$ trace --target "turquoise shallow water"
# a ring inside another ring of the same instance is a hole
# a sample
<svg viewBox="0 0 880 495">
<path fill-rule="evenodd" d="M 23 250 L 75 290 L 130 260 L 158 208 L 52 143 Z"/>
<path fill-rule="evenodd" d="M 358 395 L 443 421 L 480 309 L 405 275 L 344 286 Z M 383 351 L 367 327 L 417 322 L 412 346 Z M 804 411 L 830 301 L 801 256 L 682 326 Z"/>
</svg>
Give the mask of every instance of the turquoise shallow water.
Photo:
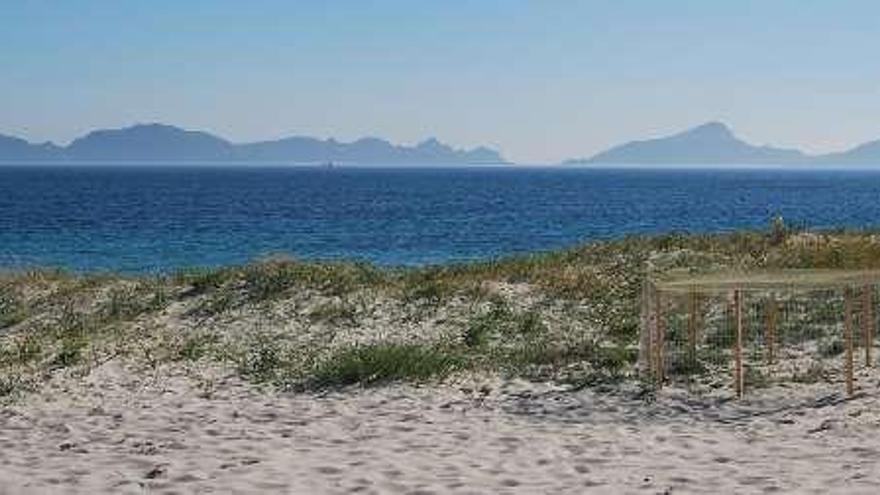
<svg viewBox="0 0 880 495">
<path fill-rule="evenodd" d="M 343 168 L 339 169 L 246 167 L 42 166 L 0 166 L 0 267 L 59 266 L 75 270 L 164 271 L 187 266 L 211 266 L 244 262 L 264 255 L 281 253 L 308 259 L 359 259 L 385 265 L 419 265 L 478 259 L 559 248 L 585 240 L 667 231 L 710 232 L 765 227 L 773 212 L 814 227 L 867 227 L 880 225 L 880 172 L 812 170 L 606 170 L 567 168 Z"/>
</svg>

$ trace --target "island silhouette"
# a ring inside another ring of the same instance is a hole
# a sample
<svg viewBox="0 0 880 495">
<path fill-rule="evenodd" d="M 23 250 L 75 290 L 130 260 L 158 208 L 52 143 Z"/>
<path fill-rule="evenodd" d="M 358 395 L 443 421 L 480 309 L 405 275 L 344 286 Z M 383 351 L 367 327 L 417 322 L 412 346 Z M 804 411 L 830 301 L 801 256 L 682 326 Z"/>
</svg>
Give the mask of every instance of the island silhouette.
<svg viewBox="0 0 880 495">
<path fill-rule="evenodd" d="M 151 162 L 249 162 L 403 164 L 488 164 L 505 163 L 504 158 L 496 151 L 483 146 L 468 150 L 456 149 L 432 137 L 414 146 L 396 145 L 379 138 L 367 137 L 348 143 L 335 140 L 298 136 L 275 140 L 246 143 L 234 143 L 207 132 L 186 130 L 175 126 L 155 123 L 136 125 L 124 128 L 95 130 L 73 141 L 67 146 L 59 146 L 52 143 L 34 144 L 20 138 L 0 135 L 0 161 L 34 161 L 49 162 L 62 161 L 85 162 L 120 161 Z"/>
</svg>

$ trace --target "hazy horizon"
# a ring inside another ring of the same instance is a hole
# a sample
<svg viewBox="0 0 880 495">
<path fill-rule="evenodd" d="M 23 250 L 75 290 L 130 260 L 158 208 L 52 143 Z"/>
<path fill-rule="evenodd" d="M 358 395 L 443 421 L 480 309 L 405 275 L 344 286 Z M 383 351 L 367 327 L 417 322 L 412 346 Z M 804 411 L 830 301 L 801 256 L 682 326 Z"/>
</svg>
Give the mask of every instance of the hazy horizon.
<svg viewBox="0 0 880 495">
<path fill-rule="evenodd" d="M 0 62 L 5 77 L 0 80 L 0 132 L 39 142 L 50 140 L 62 145 L 92 129 L 161 122 L 214 133 L 236 142 L 302 135 L 350 141 L 366 135 L 410 145 L 432 136 L 461 149 L 484 145 L 499 149 L 510 161 L 543 164 L 592 154 L 625 141 L 671 134 L 707 121 L 724 121 L 746 141 L 820 153 L 838 151 L 880 137 L 880 67 L 869 63 L 880 40 L 880 4 L 866 1 L 828 2 L 738 2 L 735 6 L 692 2 L 500 2 L 416 4 L 401 1 L 335 2 L 331 5 L 276 2 L 147 3 L 95 1 L 74 5 L 28 2 L 4 6 L 0 34 Z"/>
</svg>

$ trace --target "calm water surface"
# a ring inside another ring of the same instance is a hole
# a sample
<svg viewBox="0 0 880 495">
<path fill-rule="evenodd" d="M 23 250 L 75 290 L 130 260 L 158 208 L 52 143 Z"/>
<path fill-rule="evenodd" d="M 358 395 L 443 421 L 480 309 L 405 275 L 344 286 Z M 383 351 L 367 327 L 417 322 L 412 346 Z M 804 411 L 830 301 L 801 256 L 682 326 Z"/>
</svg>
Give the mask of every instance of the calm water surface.
<svg viewBox="0 0 880 495">
<path fill-rule="evenodd" d="M 774 211 L 814 227 L 838 226 L 863 227 L 880 225 L 880 171 L 734 170 L 614 170 L 543 168 L 364 169 L 159 167 L 0 166 L 0 267 L 51 265 L 78 270 L 161 271 L 187 266 L 209 266 L 243 262 L 272 253 L 312 259 L 359 259 L 385 265 L 418 265 L 478 259 L 559 248 L 587 240 L 666 231 L 713 232 L 766 226 Z"/>
</svg>

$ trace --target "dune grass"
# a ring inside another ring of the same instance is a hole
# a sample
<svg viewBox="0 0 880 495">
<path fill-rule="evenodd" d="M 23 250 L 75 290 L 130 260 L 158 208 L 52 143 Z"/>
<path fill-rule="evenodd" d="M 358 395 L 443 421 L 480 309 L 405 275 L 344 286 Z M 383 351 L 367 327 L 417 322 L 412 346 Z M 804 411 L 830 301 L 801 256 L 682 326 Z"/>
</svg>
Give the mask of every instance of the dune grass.
<svg viewBox="0 0 880 495">
<path fill-rule="evenodd" d="M 129 277 L 110 275 L 77 275 L 50 270 L 0 275 L 0 396 L 35 385 L 35 379 L 53 370 L 92 366 L 117 355 L 153 364 L 174 361 L 226 363 L 248 380 L 297 388 L 372 385 L 400 380 L 435 380 L 469 369 L 564 380 L 587 385 L 631 376 L 638 338 L 638 299 L 644 278 L 673 271 L 704 273 L 725 269 L 847 268 L 852 269 L 880 269 L 880 236 L 873 232 L 834 232 L 804 234 L 777 224 L 764 232 L 741 232 L 719 235 L 686 235 L 636 236 L 613 241 L 588 243 L 564 250 L 483 262 L 410 269 L 383 269 L 356 263 L 315 263 L 278 259 L 210 270 L 185 270 L 166 277 Z M 262 311 L 287 304 L 295 309 L 296 328 L 316 329 L 317 340 L 296 344 L 296 337 L 277 329 L 245 338 L 235 338 L 216 332 L 217 326 L 200 327 L 202 321 L 236 321 L 241 311 Z M 416 341 L 395 337 L 396 328 L 371 328 L 364 320 L 398 312 L 394 325 L 439 325 L 447 330 L 437 336 Z M 172 304 L 183 308 L 180 315 L 196 330 L 178 331 L 163 327 L 161 316 Z M 377 332 L 356 344 L 334 345 L 334 335 L 352 330 Z M 505 293 L 499 286 L 522 291 Z M 839 352 L 836 345 L 823 351 Z"/>
<path fill-rule="evenodd" d="M 445 377 L 457 369 L 464 368 L 465 358 L 452 350 L 446 350 L 435 347 L 387 343 L 358 347 L 342 350 L 328 357 L 317 365 L 305 383 L 310 388 L 325 388 L 357 384 L 364 385 L 372 385 L 401 380 L 420 381 Z"/>
</svg>

